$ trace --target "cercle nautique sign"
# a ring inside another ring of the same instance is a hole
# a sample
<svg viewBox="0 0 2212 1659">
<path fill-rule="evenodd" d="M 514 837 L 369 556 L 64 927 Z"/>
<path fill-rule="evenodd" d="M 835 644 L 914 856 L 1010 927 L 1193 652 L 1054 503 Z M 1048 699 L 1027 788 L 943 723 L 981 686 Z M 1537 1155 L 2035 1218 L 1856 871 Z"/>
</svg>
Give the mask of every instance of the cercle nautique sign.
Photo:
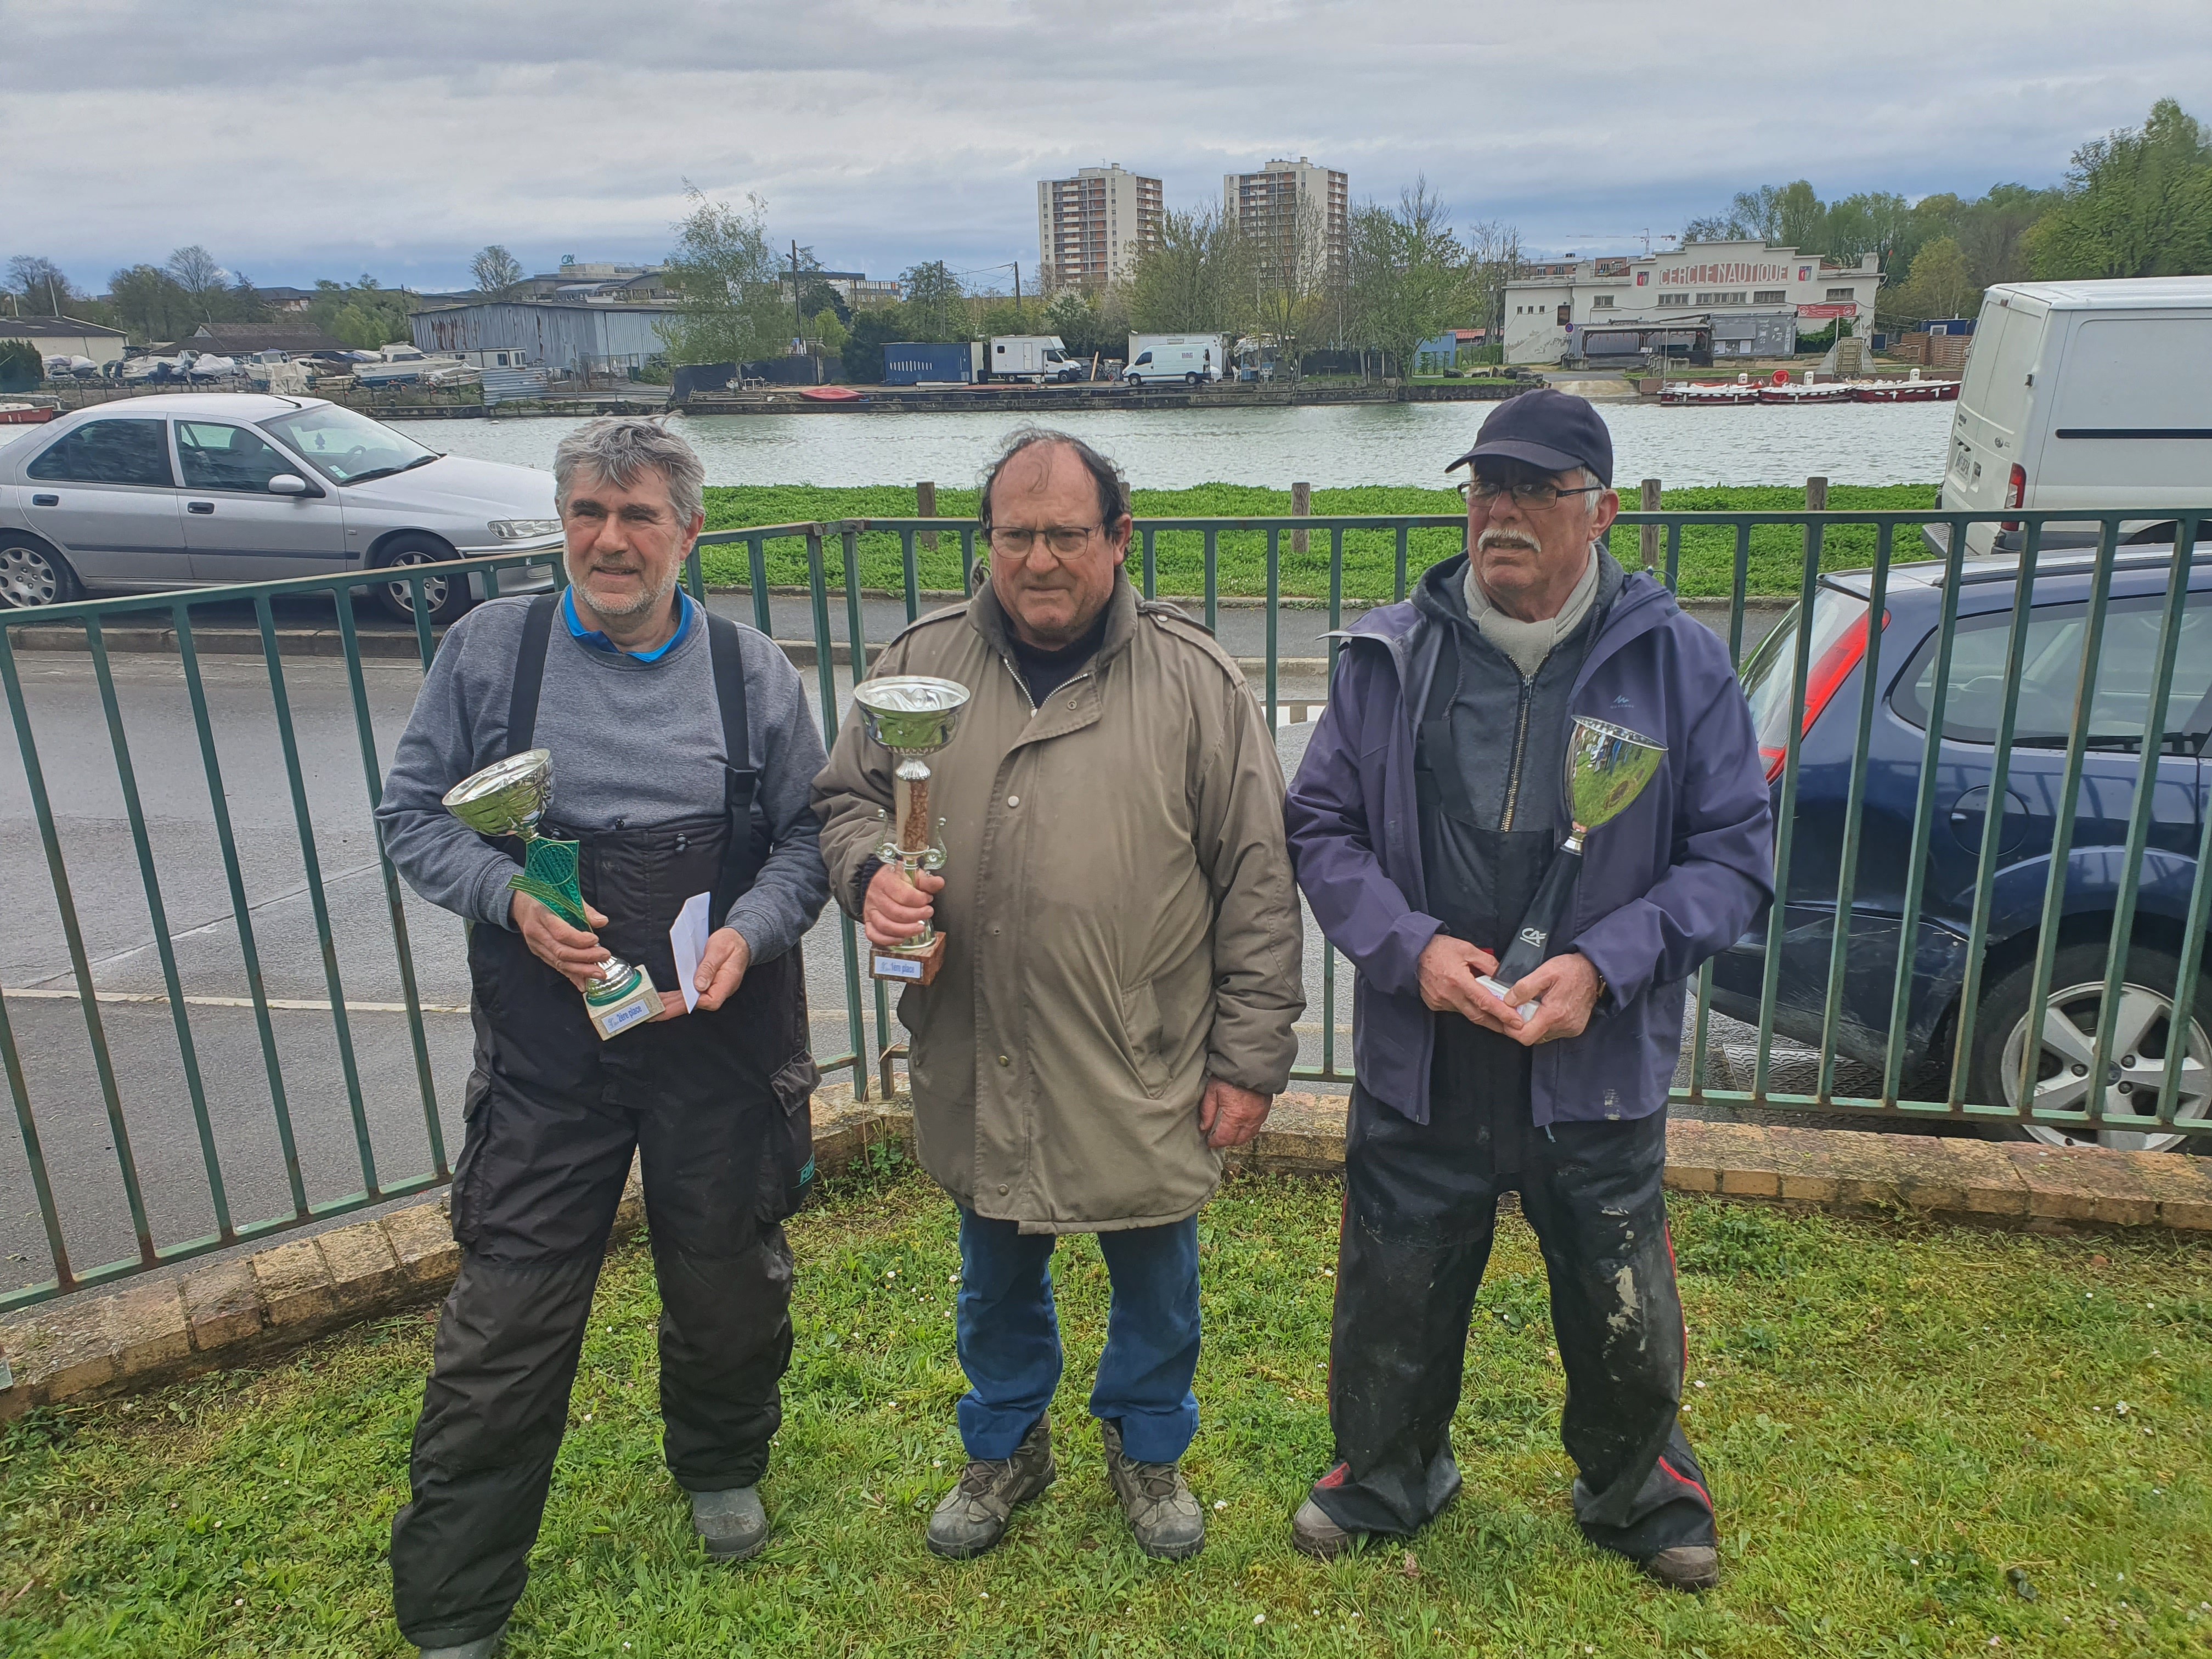
<svg viewBox="0 0 2212 1659">
<path fill-rule="evenodd" d="M 1656 276 L 1659 287 L 1711 283 L 1789 283 L 1793 276 L 1801 283 L 1813 280 L 1810 263 L 1794 266 L 1788 263 L 1744 262 L 1718 262 L 1681 265 L 1661 270 Z"/>
</svg>

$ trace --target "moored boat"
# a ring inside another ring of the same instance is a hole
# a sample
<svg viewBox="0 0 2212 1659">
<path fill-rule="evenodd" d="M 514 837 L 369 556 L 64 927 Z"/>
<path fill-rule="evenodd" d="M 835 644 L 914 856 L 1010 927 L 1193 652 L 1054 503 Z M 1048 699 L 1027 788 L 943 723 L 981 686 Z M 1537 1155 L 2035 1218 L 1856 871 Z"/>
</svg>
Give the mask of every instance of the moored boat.
<svg viewBox="0 0 2212 1659">
<path fill-rule="evenodd" d="M 36 424 L 51 422 L 58 411 L 51 406 L 17 402 L 0 402 L 0 425 Z"/>
</svg>

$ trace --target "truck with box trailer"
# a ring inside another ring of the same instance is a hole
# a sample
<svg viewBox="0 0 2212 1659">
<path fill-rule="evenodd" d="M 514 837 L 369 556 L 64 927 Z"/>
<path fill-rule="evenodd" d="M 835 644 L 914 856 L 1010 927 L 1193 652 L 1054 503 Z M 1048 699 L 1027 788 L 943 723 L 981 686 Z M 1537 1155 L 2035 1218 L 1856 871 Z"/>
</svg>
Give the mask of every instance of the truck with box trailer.
<svg viewBox="0 0 2212 1659">
<path fill-rule="evenodd" d="M 988 379 L 1043 382 L 1079 380 L 1087 377 L 1087 363 L 1067 358 L 1063 340 L 1058 336 L 994 336 L 990 342 Z"/>
</svg>

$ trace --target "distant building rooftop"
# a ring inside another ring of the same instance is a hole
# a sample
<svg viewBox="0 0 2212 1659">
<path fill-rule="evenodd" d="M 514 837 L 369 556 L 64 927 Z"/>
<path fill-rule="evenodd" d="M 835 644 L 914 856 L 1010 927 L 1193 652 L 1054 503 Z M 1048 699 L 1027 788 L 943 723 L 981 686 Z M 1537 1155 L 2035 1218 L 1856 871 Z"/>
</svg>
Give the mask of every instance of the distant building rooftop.
<svg viewBox="0 0 2212 1659">
<path fill-rule="evenodd" d="M 0 338 L 100 337 L 125 338 L 125 331 L 65 317 L 32 317 L 19 319 L 0 319 Z"/>
<path fill-rule="evenodd" d="M 319 330 L 256 323 L 216 323 L 202 325 L 191 337 L 191 342 L 202 342 L 222 349 L 225 353 L 278 350 L 296 354 L 347 349 L 344 343 Z"/>
</svg>

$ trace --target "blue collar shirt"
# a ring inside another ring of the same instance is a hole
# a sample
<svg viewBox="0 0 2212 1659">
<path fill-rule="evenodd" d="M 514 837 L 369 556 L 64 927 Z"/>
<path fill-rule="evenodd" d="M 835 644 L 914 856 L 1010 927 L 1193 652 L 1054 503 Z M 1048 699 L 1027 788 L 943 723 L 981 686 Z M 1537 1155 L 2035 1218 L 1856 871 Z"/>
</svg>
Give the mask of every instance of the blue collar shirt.
<svg viewBox="0 0 2212 1659">
<path fill-rule="evenodd" d="M 563 589 L 561 611 L 570 635 L 579 643 L 592 650 L 627 656 L 639 663 L 652 664 L 659 660 L 684 641 L 694 625 L 696 604 L 680 587 L 677 589 L 680 613 L 675 632 L 666 641 L 647 652 L 627 652 L 617 647 L 605 632 L 586 629 L 574 605 L 572 590 Z"/>
</svg>

